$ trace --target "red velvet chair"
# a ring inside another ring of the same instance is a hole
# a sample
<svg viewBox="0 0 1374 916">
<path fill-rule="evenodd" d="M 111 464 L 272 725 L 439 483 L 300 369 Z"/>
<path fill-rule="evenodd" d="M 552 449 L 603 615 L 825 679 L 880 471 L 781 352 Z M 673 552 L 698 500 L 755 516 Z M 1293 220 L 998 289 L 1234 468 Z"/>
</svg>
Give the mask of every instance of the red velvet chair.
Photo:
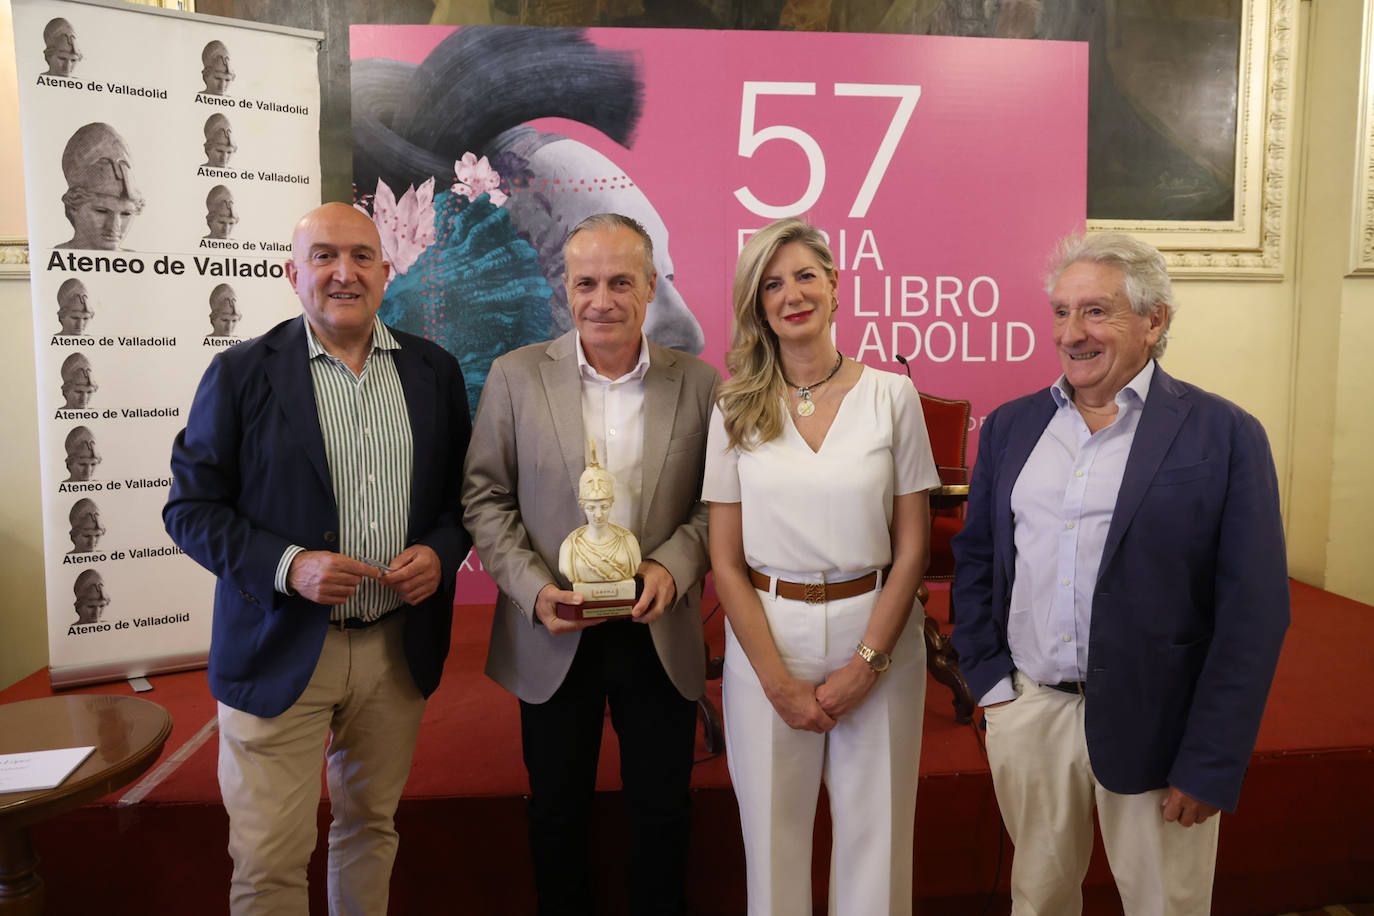
<svg viewBox="0 0 1374 916">
<path fill-rule="evenodd" d="M 929 566 L 925 578 L 927 582 L 948 582 L 953 580 L 954 564 L 951 540 L 962 528 L 968 476 L 966 457 L 967 434 L 970 415 L 970 402 L 965 400 L 948 400 L 920 392 L 920 399 L 934 457 L 943 487 L 932 495 L 932 529 Z M 950 622 L 954 623 L 954 609 L 951 603 Z"/>
<path fill-rule="evenodd" d="M 954 557 L 950 540 L 962 529 L 968 490 L 968 473 L 966 450 L 971 408 L 968 400 L 951 400 L 920 393 L 920 399 L 935 462 L 943 485 L 931 494 L 932 527 L 930 549 L 930 562 L 924 581 L 950 582 L 954 575 Z M 928 668 L 935 679 L 952 690 L 956 720 L 963 724 L 970 723 L 974 705 L 969 689 L 958 668 L 958 657 L 948 637 L 941 632 L 938 622 L 926 613 L 924 624 Z M 930 595 L 924 584 L 917 596 L 924 605 Z M 949 605 L 949 623 L 955 622 L 955 608 L 951 594 Z"/>
</svg>

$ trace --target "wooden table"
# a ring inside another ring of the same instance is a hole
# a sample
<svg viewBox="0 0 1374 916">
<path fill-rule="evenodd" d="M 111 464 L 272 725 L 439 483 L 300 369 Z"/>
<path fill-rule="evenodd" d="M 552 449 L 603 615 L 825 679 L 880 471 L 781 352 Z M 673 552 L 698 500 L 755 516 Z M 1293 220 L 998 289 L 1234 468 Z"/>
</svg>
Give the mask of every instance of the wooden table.
<svg viewBox="0 0 1374 916">
<path fill-rule="evenodd" d="M 0 705 L 0 755 L 81 746 L 95 746 L 95 751 L 60 785 L 51 789 L 0 794 L 0 913 L 4 916 L 30 916 L 43 911 L 44 891 L 29 833 L 30 826 L 103 797 L 135 780 L 155 763 L 171 730 L 171 716 L 157 704 L 130 696 L 87 694 L 50 697 Z"/>
</svg>

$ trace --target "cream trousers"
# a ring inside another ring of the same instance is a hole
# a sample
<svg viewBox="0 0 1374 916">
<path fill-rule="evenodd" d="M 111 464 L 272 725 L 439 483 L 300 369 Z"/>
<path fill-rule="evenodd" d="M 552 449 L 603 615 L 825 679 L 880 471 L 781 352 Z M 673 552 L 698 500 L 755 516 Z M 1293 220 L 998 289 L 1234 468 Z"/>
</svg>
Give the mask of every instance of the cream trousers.
<svg viewBox="0 0 1374 916">
<path fill-rule="evenodd" d="M 1095 806 L 1104 844 L 1126 916 L 1199 916 L 1209 913 L 1220 820 L 1219 814 L 1192 828 L 1164 821 L 1161 811 L 1167 788 L 1129 796 L 1110 792 L 1097 782 L 1089 761 L 1084 728 L 1085 698 L 1038 685 L 1017 671 L 1014 679 L 1020 696 L 1011 703 L 987 709 L 987 750 L 999 807 L 1015 847 L 1011 883 L 1013 916 L 1075 916 L 1082 911 L 1081 885 L 1089 865 L 1093 844 L 1093 812 Z"/>
<path fill-rule="evenodd" d="M 402 649 L 403 611 L 368 629 L 343 631 L 330 628 L 309 684 L 295 704 L 279 716 L 265 719 L 219 704 L 219 783 L 230 822 L 229 850 L 234 862 L 229 902 L 232 916 L 306 916 L 308 910 L 306 867 L 315 845 L 322 754 L 324 759 L 332 814 L 327 871 L 330 916 L 379 916 L 386 912 L 390 876 L 399 840 L 392 819 L 408 775 L 425 702 L 411 677 Z"/>
<path fill-rule="evenodd" d="M 833 838 L 829 886 L 829 912 L 834 916 L 907 916 L 912 910 L 914 817 L 926 680 L 925 651 L 917 608 L 892 653 L 893 662 L 867 697 L 824 735 L 791 729 L 781 720 L 764 693 L 750 663 L 728 626 L 723 698 L 729 768 L 739 805 L 746 858 L 748 913 L 752 916 L 812 916 L 810 868 L 815 811 L 822 780 L 829 793 Z M 758 591 L 773 638 L 791 674 L 816 683 L 849 661 L 872 613 L 879 592 L 821 604 L 776 598 Z"/>
</svg>

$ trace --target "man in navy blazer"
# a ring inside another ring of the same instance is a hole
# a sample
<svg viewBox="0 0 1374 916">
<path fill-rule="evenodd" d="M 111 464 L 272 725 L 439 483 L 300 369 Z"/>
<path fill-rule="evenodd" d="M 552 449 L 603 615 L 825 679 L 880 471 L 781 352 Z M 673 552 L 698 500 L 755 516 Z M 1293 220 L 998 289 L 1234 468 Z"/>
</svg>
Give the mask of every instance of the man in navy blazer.
<svg viewBox="0 0 1374 916">
<path fill-rule="evenodd" d="M 1175 309 L 1164 259 L 1155 249 L 1125 235 L 1066 239 L 1049 282 L 1055 342 L 1064 374 L 1053 387 L 1002 405 L 984 421 L 963 532 L 955 538 L 954 637 L 962 672 L 985 711 L 988 753 L 999 805 L 1016 848 L 1012 878 L 1013 914 L 1074 914 L 1081 911 L 1081 883 L 1092 851 L 1094 807 L 1126 914 L 1192 914 L 1209 912 L 1220 810 L 1234 811 L 1289 619 L 1286 561 L 1276 476 L 1267 439 L 1258 421 L 1230 402 L 1169 376 L 1157 365 Z"/>
<path fill-rule="evenodd" d="M 307 215 L 297 227 L 287 273 L 305 313 L 214 357 L 202 380 L 172 456 L 173 483 L 163 519 L 175 543 L 218 577 L 209 663 L 209 687 L 219 703 L 221 788 L 230 817 L 230 849 L 235 861 L 230 903 L 233 913 L 306 913 L 305 868 L 314 846 L 322 751 L 334 813 L 328 870 L 330 913 L 383 913 L 397 841 L 392 819 L 409 767 L 424 701 L 438 684 L 449 642 L 455 575 L 471 543 L 461 525 L 460 485 L 470 426 L 462 375 L 454 357 L 428 341 L 387 328 L 375 319 L 388 273 L 377 231 L 367 216 L 342 204 L 329 204 Z"/>
</svg>

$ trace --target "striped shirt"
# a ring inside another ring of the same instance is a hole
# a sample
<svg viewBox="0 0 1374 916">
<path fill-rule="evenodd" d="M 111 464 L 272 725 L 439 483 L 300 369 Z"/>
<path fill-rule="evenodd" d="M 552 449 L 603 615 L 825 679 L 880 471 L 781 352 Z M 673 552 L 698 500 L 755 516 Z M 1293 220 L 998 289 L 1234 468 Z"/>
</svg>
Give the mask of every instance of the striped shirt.
<svg viewBox="0 0 1374 916">
<path fill-rule="evenodd" d="M 312 383 L 339 516 L 338 552 L 368 562 L 387 564 L 406 548 L 413 464 L 413 441 L 405 398 L 392 352 L 401 346 L 382 322 L 374 318 L 372 346 L 360 375 L 355 377 L 343 361 L 327 353 L 304 316 Z M 350 600 L 331 609 L 331 619 L 374 619 L 398 607 L 403 602 L 396 592 L 373 579 L 364 579 Z M 276 590 L 288 593 L 286 578 L 292 559 L 304 549 L 293 545 L 281 556 L 276 575 Z"/>
</svg>

